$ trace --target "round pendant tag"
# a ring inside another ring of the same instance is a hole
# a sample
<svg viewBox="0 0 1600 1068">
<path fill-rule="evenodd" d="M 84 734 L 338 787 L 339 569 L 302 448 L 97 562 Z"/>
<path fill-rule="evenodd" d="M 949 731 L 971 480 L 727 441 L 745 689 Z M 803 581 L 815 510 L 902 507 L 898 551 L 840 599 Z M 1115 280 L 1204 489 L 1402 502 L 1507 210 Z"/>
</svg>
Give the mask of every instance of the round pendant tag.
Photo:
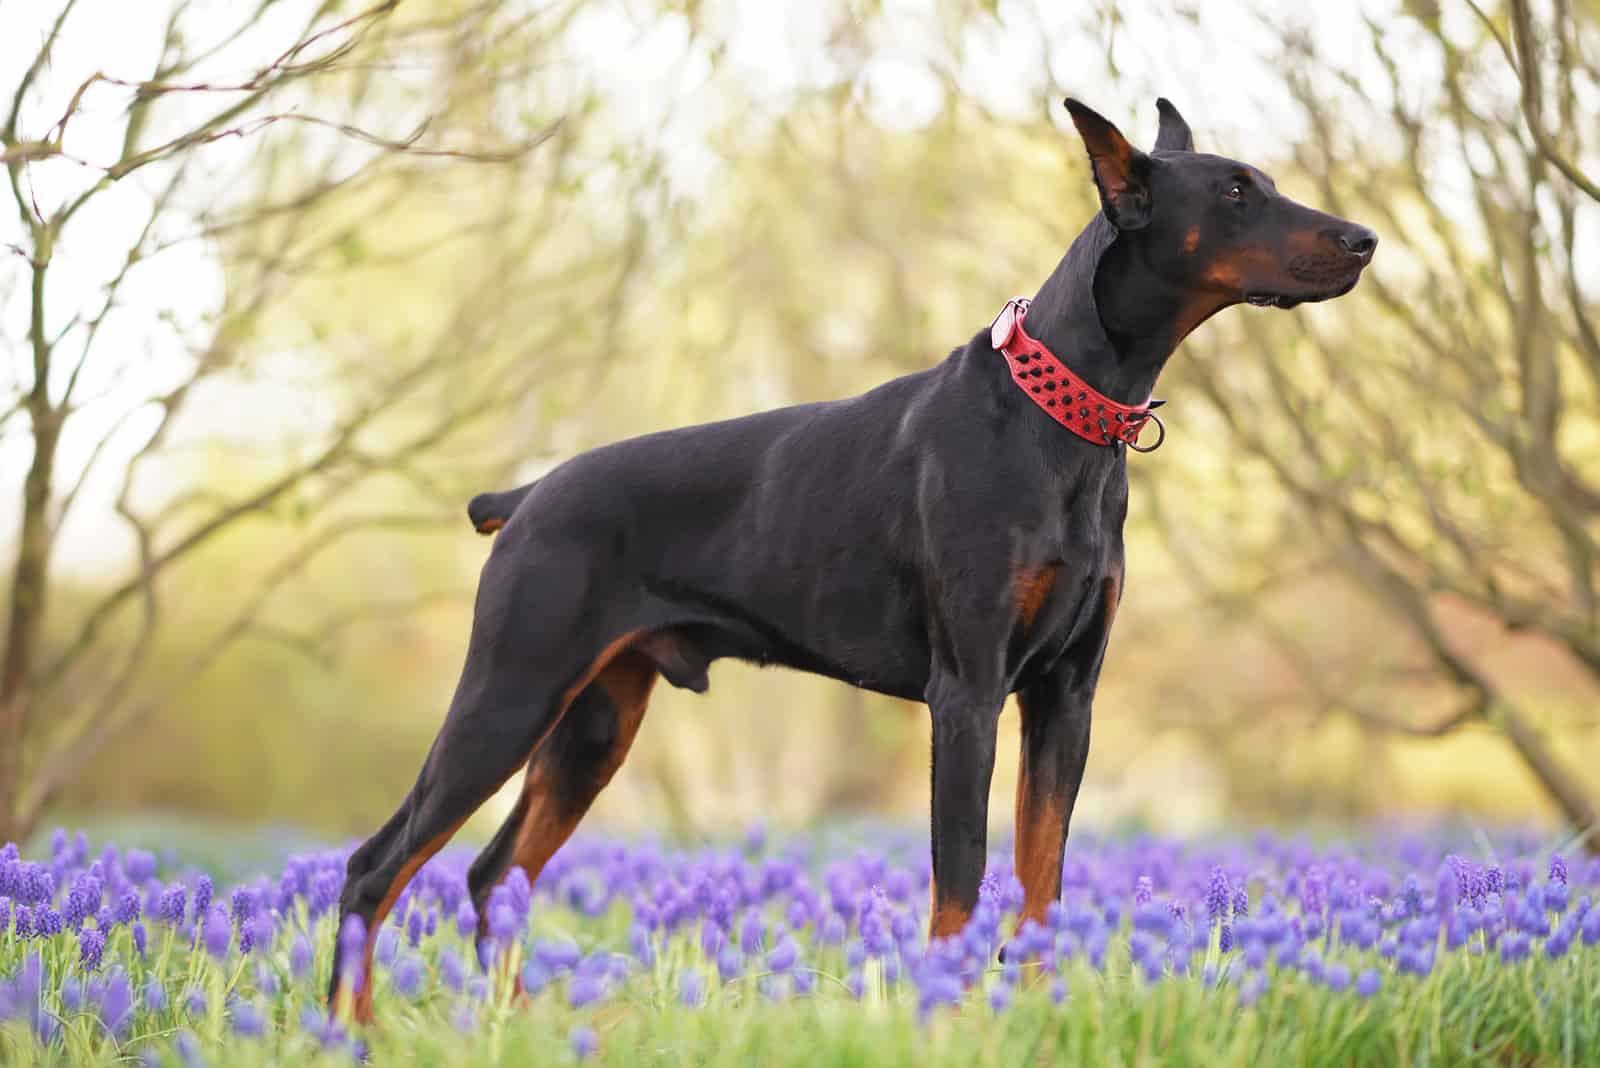
<svg viewBox="0 0 1600 1068">
<path fill-rule="evenodd" d="M 1016 307 L 1014 303 L 1008 302 L 993 322 L 991 329 L 991 344 L 994 349 L 1001 350 L 1008 344 L 1013 334 L 1016 322 Z"/>
</svg>

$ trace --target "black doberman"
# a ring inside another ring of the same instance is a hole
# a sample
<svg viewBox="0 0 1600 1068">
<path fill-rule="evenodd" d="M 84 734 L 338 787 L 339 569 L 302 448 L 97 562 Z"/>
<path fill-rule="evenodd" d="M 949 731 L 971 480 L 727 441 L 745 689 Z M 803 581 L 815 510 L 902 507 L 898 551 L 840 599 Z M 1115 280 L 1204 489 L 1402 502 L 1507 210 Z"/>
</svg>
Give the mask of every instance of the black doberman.
<svg viewBox="0 0 1600 1068">
<path fill-rule="evenodd" d="M 1092 698 L 1123 584 L 1128 435 L 1075 430 L 1046 405 L 1026 350 L 1004 351 L 1010 331 L 997 323 L 933 366 L 847 400 L 809 404 L 627 440 L 579 455 L 530 485 L 473 499 L 468 514 L 481 531 L 503 528 L 482 571 L 464 669 L 450 709 L 412 790 L 390 820 L 350 857 L 340 913 L 364 918 L 370 938 L 413 873 L 519 768 L 527 767 L 520 800 L 469 873 L 478 908 L 513 862 L 535 878 L 627 756 L 658 674 L 673 685 L 703 692 L 710 662 L 726 657 L 799 669 L 929 705 L 933 724 L 931 937 L 959 932 L 975 905 L 985 865 L 987 809 L 999 714 L 1007 694 L 1017 693 L 1022 721 L 1021 775 L 1016 801 L 1015 871 L 1025 890 L 1024 918 L 1040 919 L 1059 894 L 1064 844 L 1088 749 Z M 1025 306 L 1027 331 L 1065 364 L 1057 373 L 1142 424 L 1143 402 L 1177 343 L 1215 311 L 1240 302 L 1283 307 L 1340 296 L 1353 287 L 1377 244 L 1371 230 L 1289 201 L 1258 168 L 1194 150 L 1188 124 L 1164 98 L 1154 152 L 1140 152 L 1106 119 L 1070 98 L 1066 105 L 1087 149 L 1102 209 Z M 370 984 L 363 984 L 355 1013 L 370 1015 Z"/>
</svg>

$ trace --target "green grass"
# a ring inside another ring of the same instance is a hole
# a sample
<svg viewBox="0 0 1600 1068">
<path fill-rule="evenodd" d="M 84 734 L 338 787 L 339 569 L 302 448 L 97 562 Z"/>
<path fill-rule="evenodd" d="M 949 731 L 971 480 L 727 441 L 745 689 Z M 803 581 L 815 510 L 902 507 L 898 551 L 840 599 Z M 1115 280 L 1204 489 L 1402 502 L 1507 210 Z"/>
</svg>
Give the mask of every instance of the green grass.
<svg viewBox="0 0 1600 1068">
<path fill-rule="evenodd" d="M 817 955 L 818 989 L 813 997 L 774 1003 L 758 992 L 758 975 L 711 988 L 704 1007 L 679 1006 L 673 978 L 687 965 L 715 974 L 696 948 L 681 939 L 605 1003 L 574 1011 L 559 981 L 530 1000 L 513 1002 L 504 974 L 466 1033 L 450 1021 L 460 998 L 433 981 L 416 1001 L 399 996 L 379 969 L 374 1026 L 359 1030 L 376 1065 L 575 1064 L 567 1036 L 578 1025 L 593 1028 L 601 1043 L 590 1063 L 610 1065 L 935 1065 L 953 1068 L 1014 1064 L 1193 1065 L 1202 1068 L 1320 1065 L 1600 1064 L 1600 952 L 1581 946 L 1556 963 L 1538 957 L 1510 966 L 1493 957 L 1449 953 L 1424 980 L 1386 975 L 1383 988 L 1369 999 L 1325 989 L 1292 970 L 1272 970 L 1266 992 L 1246 1007 L 1227 976 L 1213 989 L 1192 978 L 1170 978 L 1151 984 L 1135 976 L 1115 947 L 1104 974 L 1079 961 L 1064 973 L 1070 994 L 1054 1005 L 1044 981 L 1023 984 L 1008 1012 L 992 1013 L 978 988 L 957 1008 L 941 1008 L 919 1020 L 909 983 L 894 991 L 869 969 L 867 995 L 857 1003 L 844 988 L 842 956 Z M 266 953 L 218 964 L 159 934 L 143 960 L 133 953 L 127 930 L 118 930 L 106 955 L 126 963 L 136 991 L 158 978 L 170 994 L 166 1010 L 140 1013 L 123 1044 L 112 1042 L 91 1012 L 62 1012 L 63 1039 L 46 1053 L 18 1023 L 0 1031 L 0 1060 L 7 1064 L 109 1064 L 144 1054 L 177 1064 L 172 1040 L 182 1027 L 194 1032 L 204 1063 L 216 1066 L 352 1063 L 348 1051 L 324 1052 L 300 1020 L 305 1009 L 320 1011 L 320 982 L 290 981 L 286 939 Z M 230 1035 L 223 1008 L 229 995 L 253 996 L 258 963 L 276 971 L 283 991 L 263 999 L 269 1023 L 262 1039 Z M 538 927 L 578 935 L 586 950 L 622 944 L 626 920 L 620 908 L 598 924 L 557 911 L 544 913 Z M 55 981 L 45 995 L 47 1006 L 60 1012 L 60 981 L 76 964 L 76 942 L 63 936 L 51 940 L 44 962 Z M 0 940 L 0 975 L 15 972 L 23 949 L 9 936 Z M 333 928 L 323 920 L 314 975 L 326 976 Z M 185 989 L 205 990 L 209 1004 L 204 1016 L 191 1017 L 183 1006 Z M 426 953 L 431 978 L 437 977 L 437 952 Z"/>
</svg>

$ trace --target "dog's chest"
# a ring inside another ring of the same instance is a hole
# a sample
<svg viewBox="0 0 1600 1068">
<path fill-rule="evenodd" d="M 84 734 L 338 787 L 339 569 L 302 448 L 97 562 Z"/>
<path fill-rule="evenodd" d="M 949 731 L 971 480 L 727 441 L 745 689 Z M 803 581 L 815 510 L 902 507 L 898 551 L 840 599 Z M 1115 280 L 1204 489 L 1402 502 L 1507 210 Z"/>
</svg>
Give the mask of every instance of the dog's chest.
<svg viewBox="0 0 1600 1068">
<path fill-rule="evenodd" d="M 1126 483 L 1117 477 L 1072 483 L 1064 479 L 1051 486 L 1051 495 L 1033 515 L 1012 529 L 1012 564 L 1000 600 L 1011 624 L 1007 661 L 1014 679 L 1047 667 L 1092 630 L 1098 635 L 1108 625 L 1121 589 L 1124 565 L 1122 531 L 1126 513 Z"/>
</svg>

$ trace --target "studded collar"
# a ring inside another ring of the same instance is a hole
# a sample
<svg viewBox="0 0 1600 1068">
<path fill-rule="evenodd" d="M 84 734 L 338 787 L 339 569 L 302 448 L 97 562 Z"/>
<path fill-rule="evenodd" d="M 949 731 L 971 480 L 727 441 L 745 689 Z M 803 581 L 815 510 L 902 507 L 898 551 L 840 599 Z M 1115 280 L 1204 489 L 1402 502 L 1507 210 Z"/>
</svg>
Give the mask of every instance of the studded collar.
<svg viewBox="0 0 1600 1068">
<path fill-rule="evenodd" d="M 1086 441 L 1107 447 L 1125 444 L 1139 452 L 1152 452 L 1164 442 L 1165 428 L 1153 410 L 1166 402 L 1152 399 L 1141 405 L 1124 405 L 1105 396 L 1069 369 L 1049 348 L 1026 332 L 1023 325 L 1030 303 L 1025 297 L 1009 300 L 991 326 L 991 346 L 1005 357 L 1012 379 L 1025 395 L 1047 415 Z M 1154 421 L 1161 433 L 1154 443 L 1144 447 L 1137 443 L 1142 430 L 1147 422 Z"/>
</svg>

